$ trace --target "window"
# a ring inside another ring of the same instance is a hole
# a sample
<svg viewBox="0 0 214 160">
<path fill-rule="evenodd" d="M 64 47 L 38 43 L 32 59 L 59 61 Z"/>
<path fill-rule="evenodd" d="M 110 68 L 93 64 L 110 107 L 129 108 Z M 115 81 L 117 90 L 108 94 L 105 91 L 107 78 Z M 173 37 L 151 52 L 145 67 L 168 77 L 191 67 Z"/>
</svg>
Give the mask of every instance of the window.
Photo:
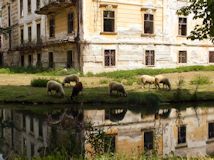
<svg viewBox="0 0 214 160">
<path fill-rule="evenodd" d="M 104 52 L 104 56 L 105 66 L 115 66 L 115 50 L 105 50 Z"/>
<path fill-rule="evenodd" d="M 0 52 L 0 67 L 4 66 L 3 65 L 3 61 L 4 57 L 2 52 Z"/>
<path fill-rule="evenodd" d="M 144 14 L 144 33 L 149 34 L 153 34 L 154 32 L 154 28 L 153 15 L 151 14 Z"/>
<path fill-rule="evenodd" d="M 49 22 L 49 37 L 55 37 L 55 18 L 52 16 L 51 15 Z"/>
<path fill-rule="evenodd" d="M 25 138 L 23 138 L 22 146 L 23 144 L 22 148 L 23 146 L 22 151 L 23 155 L 26 155 L 26 147 L 27 143 Z"/>
<path fill-rule="evenodd" d="M 153 148 L 153 131 L 146 131 L 148 132 L 144 132 L 144 151 L 152 150 Z"/>
<path fill-rule="evenodd" d="M 21 29 L 20 31 L 20 35 L 21 39 L 19 40 L 21 40 L 21 44 L 24 44 L 24 29 Z"/>
<path fill-rule="evenodd" d="M 35 148 L 33 143 L 31 143 L 30 148 L 31 148 L 31 152 L 29 153 L 31 153 L 31 157 L 35 156 L 34 155 L 34 150 Z"/>
<path fill-rule="evenodd" d="M 39 136 L 42 137 L 43 137 L 43 129 L 42 122 L 43 121 L 39 120 Z"/>
<path fill-rule="evenodd" d="M 67 54 L 67 68 L 71 68 L 73 65 L 73 55 L 72 51 L 68 51 Z"/>
<path fill-rule="evenodd" d="M 34 122 L 32 116 L 30 119 L 30 131 L 33 132 L 34 132 Z"/>
<path fill-rule="evenodd" d="M 21 55 L 21 66 L 24 67 L 24 55 Z"/>
<path fill-rule="evenodd" d="M 72 33 L 73 32 L 74 18 L 73 13 L 68 13 L 68 21 L 67 19 L 68 23 L 68 33 Z"/>
<path fill-rule="evenodd" d="M 49 52 L 49 68 L 53 68 L 54 64 L 54 61 L 53 58 L 54 60 L 53 56 L 53 52 Z"/>
<path fill-rule="evenodd" d="M 37 42 L 41 42 L 41 26 L 39 22 L 37 25 Z"/>
<path fill-rule="evenodd" d="M 155 55 L 154 50 L 146 50 L 145 55 L 145 64 L 149 66 L 150 65 L 154 65 L 155 59 Z"/>
<path fill-rule="evenodd" d="M 178 34 L 182 36 L 186 36 L 187 34 L 187 18 L 180 18 L 179 16 L 179 33 Z"/>
<path fill-rule="evenodd" d="M 2 38 L 0 34 L 0 49 L 2 46 Z"/>
<path fill-rule="evenodd" d="M 183 125 L 183 126 L 178 127 L 178 144 L 181 144 L 186 143 L 186 126 Z"/>
<path fill-rule="evenodd" d="M 28 13 L 31 13 L 31 0 L 27 0 L 28 9 Z"/>
<path fill-rule="evenodd" d="M 28 41 L 31 42 L 32 40 L 32 30 L 31 26 L 29 27 L 28 28 Z"/>
<path fill-rule="evenodd" d="M 115 151 L 115 135 L 105 135 L 104 140 L 104 152 L 107 153 L 114 153 Z"/>
<path fill-rule="evenodd" d="M 214 51 L 210 51 L 209 54 L 209 63 L 214 63 Z"/>
<path fill-rule="evenodd" d="M 115 12 L 113 11 L 104 11 L 103 14 L 103 31 L 106 32 L 115 32 Z"/>
<path fill-rule="evenodd" d="M 32 55 L 28 55 L 28 66 L 32 66 Z"/>
<path fill-rule="evenodd" d="M 36 0 L 36 9 L 40 9 L 40 0 Z"/>
<path fill-rule="evenodd" d="M 185 51 L 179 51 L 179 56 L 178 60 L 179 58 L 179 63 L 187 63 L 187 52 Z"/>
<path fill-rule="evenodd" d="M 214 138 L 214 122 L 210 123 L 208 125 L 208 137 L 209 139 Z"/>
<path fill-rule="evenodd" d="M 37 65 L 36 63 L 37 67 L 41 67 L 41 53 L 37 53 Z"/>
<path fill-rule="evenodd" d="M 23 15 L 23 0 L 20 0 L 20 17 L 23 17 L 24 13 Z"/>
<path fill-rule="evenodd" d="M 26 127 L 26 120 L 25 115 L 22 115 L 22 126 L 24 130 Z"/>
</svg>

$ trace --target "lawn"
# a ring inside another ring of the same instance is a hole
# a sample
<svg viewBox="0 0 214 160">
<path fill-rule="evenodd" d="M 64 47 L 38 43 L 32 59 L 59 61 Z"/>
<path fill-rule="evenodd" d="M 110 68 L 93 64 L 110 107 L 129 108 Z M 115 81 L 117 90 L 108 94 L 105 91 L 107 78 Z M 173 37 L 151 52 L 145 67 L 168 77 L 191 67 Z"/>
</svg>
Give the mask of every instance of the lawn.
<svg viewBox="0 0 214 160">
<path fill-rule="evenodd" d="M 172 86 L 172 91 L 164 90 L 158 90 L 153 87 L 153 85 L 151 89 L 148 88 L 144 89 L 139 82 L 139 75 L 136 75 L 129 78 L 124 78 L 118 79 L 114 77 L 108 76 L 95 75 L 91 77 L 85 76 L 81 76 L 80 80 L 83 84 L 84 88 L 83 92 L 76 98 L 71 102 L 70 97 L 72 86 L 67 86 L 65 89 L 66 96 L 64 98 L 60 98 L 56 96 L 48 96 L 45 88 L 30 87 L 30 80 L 41 77 L 50 78 L 53 76 L 43 76 L 36 74 L 0 74 L 0 102 L 23 103 L 42 103 L 46 104 L 49 103 L 53 104 L 84 103 L 103 103 L 114 104 L 118 103 L 123 104 L 154 104 L 162 102 L 182 102 L 199 100 L 203 101 L 214 100 L 214 71 L 190 71 L 192 72 L 170 73 L 163 74 L 170 79 Z M 110 97 L 108 93 L 108 83 L 112 81 L 119 81 L 123 83 L 128 93 L 128 97 L 122 97 L 115 95 Z M 197 85 L 191 82 L 199 76 L 204 77 L 210 82 L 205 81 L 204 85 L 199 85 L 197 91 L 197 95 L 195 92 Z M 178 91 L 178 82 L 181 78 L 184 82 Z M 65 76 L 54 76 L 55 79 L 62 81 Z"/>
</svg>

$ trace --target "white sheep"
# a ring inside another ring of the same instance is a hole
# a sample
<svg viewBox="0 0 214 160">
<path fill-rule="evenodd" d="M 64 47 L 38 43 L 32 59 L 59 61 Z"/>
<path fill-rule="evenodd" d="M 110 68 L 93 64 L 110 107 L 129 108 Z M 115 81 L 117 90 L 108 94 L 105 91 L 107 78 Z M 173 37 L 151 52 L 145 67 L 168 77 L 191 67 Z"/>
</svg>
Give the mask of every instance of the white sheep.
<svg viewBox="0 0 214 160">
<path fill-rule="evenodd" d="M 123 96 L 127 96 L 127 94 L 123 85 L 119 83 L 113 82 L 112 81 L 109 85 L 109 92 L 111 96 L 113 91 L 117 91 L 118 94 L 120 92 Z"/>
<path fill-rule="evenodd" d="M 168 87 L 169 90 L 171 90 L 171 86 L 170 82 L 168 78 L 162 75 L 159 75 L 155 76 L 155 85 L 159 87 L 157 88 L 160 88 L 160 85 L 158 84 L 162 83 L 163 85 L 163 89 L 165 85 L 167 87 Z"/>
<path fill-rule="evenodd" d="M 51 95 L 52 92 L 50 91 L 54 90 L 57 95 L 58 93 L 58 95 L 63 97 L 65 94 L 64 90 L 61 83 L 59 83 L 53 80 L 49 80 L 47 84 L 47 92 L 48 96 L 50 92 Z"/>
<path fill-rule="evenodd" d="M 70 84 L 70 82 L 77 82 L 75 83 L 79 82 L 79 77 L 76 75 L 68 75 L 70 76 L 66 76 L 63 81 L 62 85 L 64 86 L 66 83 Z"/>
<path fill-rule="evenodd" d="M 151 84 L 155 84 L 155 77 L 147 75 L 143 75 L 140 77 L 142 84 L 143 82 L 143 88 L 145 88 L 145 85 L 148 84 L 149 84 L 149 89 Z"/>
</svg>

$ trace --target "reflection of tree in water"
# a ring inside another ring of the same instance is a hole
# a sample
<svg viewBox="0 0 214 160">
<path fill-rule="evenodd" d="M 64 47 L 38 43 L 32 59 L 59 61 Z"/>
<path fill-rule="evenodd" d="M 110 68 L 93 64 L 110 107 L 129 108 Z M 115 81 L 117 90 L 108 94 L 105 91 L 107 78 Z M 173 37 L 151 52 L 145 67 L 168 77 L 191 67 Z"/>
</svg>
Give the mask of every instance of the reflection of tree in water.
<svg viewBox="0 0 214 160">
<path fill-rule="evenodd" d="M 84 139 L 83 137 L 84 125 L 83 116 L 83 112 L 81 109 L 67 108 L 66 109 L 48 114 L 48 123 L 51 128 L 50 142 L 49 149 L 51 152 L 64 149 L 65 149 L 67 154 L 68 153 L 72 156 L 77 155 L 75 156 L 83 155 L 84 150 L 83 143 Z"/>
</svg>

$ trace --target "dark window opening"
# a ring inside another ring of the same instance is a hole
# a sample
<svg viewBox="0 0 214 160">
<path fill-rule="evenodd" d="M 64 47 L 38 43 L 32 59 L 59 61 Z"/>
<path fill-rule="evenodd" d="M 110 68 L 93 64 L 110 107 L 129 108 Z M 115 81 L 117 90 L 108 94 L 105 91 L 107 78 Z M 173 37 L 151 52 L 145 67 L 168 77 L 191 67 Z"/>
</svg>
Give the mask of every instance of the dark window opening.
<svg viewBox="0 0 214 160">
<path fill-rule="evenodd" d="M 26 127 L 26 118 L 24 114 L 22 117 L 22 126 L 24 130 Z"/>
<path fill-rule="evenodd" d="M 214 63 L 214 51 L 210 51 L 209 54 L 209 63 Z"/>
<path fill-rule="evenodd" d="M 30 27 L 28 27 L 28 41 L 31 42 L 32 40 L 32 28 Z"/>
<path fill-rule="evenodd" d="M 154 50 L 146 50 L 145 55 L 145 61 L 146 65 L 154 65 L 155 63 L 155 54 Z"/>
<path fill-rule="evenodd" d="M 34 122 L 32 117 L 30 117 L 30 131 L 33 132 L 34 132 Z"/>
<path fill-rule="evenodd" d="M 21 55 L 21 66 L 24 67 L 24 55 Z"/>
<path fill-rule="evenodd" d="M 116 149 L 115 145 L 116 147 L 115 142 L 115 138 L 116 140 L 115 135 L 105 135 L 104 140 L 104 152 L 107 153 L 114 153 L 115 151 L 115 147 Z"/>
<path fill-rule="evenodd" d="M 181 144 L 186 143 L 186 126 L 182 126 L 178 127 L 178 144 Z"/>
<path fill-rule="evenodd" d="M 68 33 L 72 33 L 73 32 L 74 24 L 74 17 L 73 13 L 68 13 L 68 21 L 67 19 L 68 23 Z"/>
<path fill-rule="evenodd" d="M 49 37 L 55 37 L 55 19 L 52 15 L 52 17 L 50 17 L 49 24 Z"/>
<path fill-rule="evenodd" d="M 33 143 L 32 142 L 30 146 L 31 150 L 30 154 L 31 152 L 31 159 L 34 155 L 34 150 L 35 148 Z"/>
<path fill-rule="evenodd" d="M 115 50 L 105 50 L 104 52 L 104 56 L 105 66 L 115 66 Z"/>
<path fill-rule="evenodd" d="M 42 137 L 43 137 L 43 129 L 42 122 L 43 121 L 39 120 L 39 136 Z"/>
<path fill-rule="evenodd" d="M 36 63 L 37 67 L 41 67 L 41 53 L 37 53 L 37 65 Z"/>
<path fill-rule="evenodd" d="M 103 23 L 104 27 L 103 25 L 104 28 L 103 31 L 106 32 L 115 32 L 115 12 L 113 11 L 104 11 L 103 16 L 104 21 L 103 19 L 104 25 Z"/>
<path fill-rule="evenodd" d="M 67 68 L 69 68 L 73 67 L 73 55 L 72 51 L 68 51 L 67 54 Z"/>
<path fill-rule="evenodd" d="M 154 32 L 154 28 L 153 15 L 151 14 L 144 14 L 144 33 L 149 34 L 153 34 Z"/>
<path fill-rule="evenodd" d="M 49 68 L 53 68 L 54 67 L 54 63 L 53 52 L 49 52 Z"/>
<path fill-rule="evenodd" d="M 22 18 L 24 14 L 23 13 L 23 0 L 20 0 L 20 15 Z"/>
<path fill-rule="evenodd" d="M 28 65 L 29 67 L 32 66 L 32 55 L 28 55 Z"/>
<path fill-rule="evenodd" d="M 37 25 L 37 42 L 41 42 L 41 26 L 39 22 Z"/>
<path fill-rule="evenodd" d="M 0 67 L 4 66 L 3 65 L 3 60 L 4 58 L 3 53 L 0 52 Z"/>
<path fill-rule="evenodd" d="M 146 151 L 154 149 L 153 148 L 153 131 L 147 131 L 149 132 L 144 132 L 144 150 Z"/>
<path fill-rule="evenodd" d="M 179 51 L 179 63 L 187 63 L 187 52 L 185 51 Z"/>
<path fill-rule="evenodd" d="M 208 137 L 209 139 L 214 138 L 214 122 L 210 123 L 208 125 Z"/>
<path fill-rule="evenodd" d="M 40 7 L 40 0 L 36 0 L 36 9 L 39 9 Z"/>
<path fill-rule="evenodd" d="M 21 36 L 20 34 L 21 40 L 21 44 L 25 43 L 24 42 L 24 30 L 22 28 L 20 32 Z"/>
<path fill-rule="evenodd" d="M 187 34 L 187 18 L 179 18 L 179 33 L 178 34 L 182 36 L 186 36 Z"/>
<path fill-rule="evenodd" d="M 28 9 L 28 13 L 31 13 L 31 0 L 29 0 L 27 1 Z"/>
</svg>

